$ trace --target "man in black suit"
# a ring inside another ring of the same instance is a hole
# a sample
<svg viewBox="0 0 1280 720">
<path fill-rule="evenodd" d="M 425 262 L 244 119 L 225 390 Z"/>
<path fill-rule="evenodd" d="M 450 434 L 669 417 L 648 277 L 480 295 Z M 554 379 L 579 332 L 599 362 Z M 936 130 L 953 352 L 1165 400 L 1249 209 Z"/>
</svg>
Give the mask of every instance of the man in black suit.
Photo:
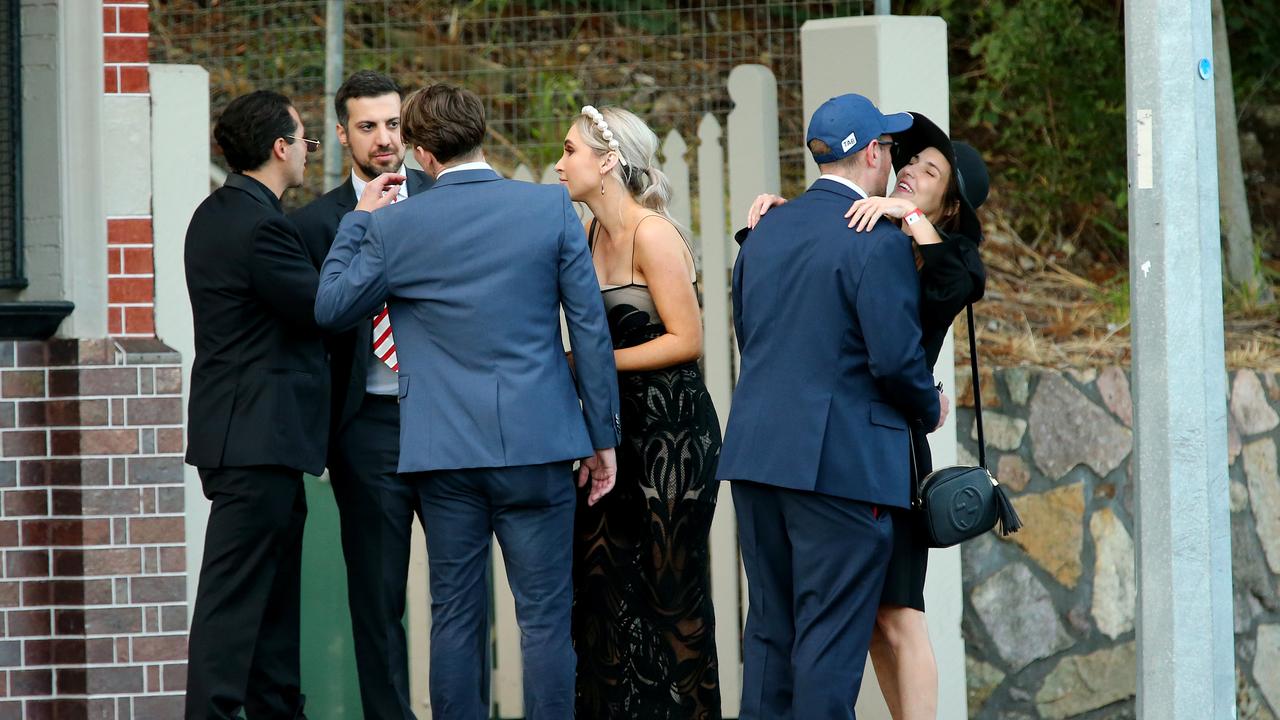
<svg viewBox="0 0 1280 720">
<path fill-rule="evenodd" d="M 400 414 L 397 373 L 383 357 L 393 361 L 394 333 L 387 337 L 389 319 L 374 336 L 375 320 L 367 319 L 330 339 L 332 396 L 328 467 L 340 518 L 343 550 L 348 574 L 348 592 L 364 718 L 368 720 L 413 720 L 409 694 L 406 642 L 403 624 L 412 521 L 417 503 L 414 487 L 398 475 Z M 352 157 L 351 177 L 292 216 L 313 254 L 326 257 L 343 216 L 354 208 L 367 183 L 390 171 L 408 176 L 397 192 L 401 198 L 427 190 L 433 181 L 423 172 L 403 168 L 405 149 L 400 136 L 401 95 L 398 85 L 389 77 L 372 71 L 359 71 L 346 80 L 335 95 L 339 139 Z"/>
<path fill-rule="evenodd" d="M 320 474 L 325 462 L 329 387 L 326 352 L 313 316 L 320 258 L 309 252 L 293 224 L 283 215 L 280 198 L 286 189 L 302 185 L 307 153 L 320 143 L 306 139 L 303 123 L 289 99 L 275 92 L 259 91 L 234 99 L 218 119 L 213 135 L 234 173 L 195 210 L 185 240 L 185 270 L 194 319 L 196 353 L 191 378 L 186 462 L 198 468 L 205 494 L 212 502 L 189 643 L 186 718 L 238 718 L 241 708 L 249 718 L 304 718 L 299 673 L 299 606 L 302 535 L 306 512 L 302 473 Z"/>
</svg>

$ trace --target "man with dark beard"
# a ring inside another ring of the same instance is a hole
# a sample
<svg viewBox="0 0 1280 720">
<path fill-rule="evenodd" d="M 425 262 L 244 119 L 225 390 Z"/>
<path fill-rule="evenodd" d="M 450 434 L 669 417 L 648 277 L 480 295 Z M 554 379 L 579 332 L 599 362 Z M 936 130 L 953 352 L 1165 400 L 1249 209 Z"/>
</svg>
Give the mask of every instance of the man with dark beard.
<svg viewBox="0 0 1280 720">
<path fill-rule="evenodd" d="M 328 469 L 340 516 L 343 551 L 347 569 L 349 600 L 364 718 L 411 720 L 406 645 L 403 623 L 412 520 L 417 501 L 414 490 L 398 476 L 400 411 L 394 338 L 385 309 L 330 338 L 332 397 Z M 407 182 L 398 186 L 399 200 L 426 190 L 433 182 L 423 172 L 403 168 L 405 150 L 400 133 L 401 98 L 399 86 L 389 77 L 369 70 L 350 75 L 335 95 L 338 139 L 351 156 L 351 177 L 292 216 L 295 223 L 316 257 L 326 257 L 342 217 L 354 208 L 367 183 L 385 172 L 407 175 Z"/>
</svg>

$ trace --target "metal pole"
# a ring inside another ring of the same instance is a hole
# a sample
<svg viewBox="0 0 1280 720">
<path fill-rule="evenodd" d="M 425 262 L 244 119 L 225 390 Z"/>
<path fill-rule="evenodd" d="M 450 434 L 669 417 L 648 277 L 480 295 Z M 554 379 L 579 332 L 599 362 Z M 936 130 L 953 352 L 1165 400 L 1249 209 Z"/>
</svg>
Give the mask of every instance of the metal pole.
<svg viewBox="0 0 1280 720">
<path fill-rule="evenodd" d="M 337 116 L 333 101 L 337 91 L 343 80 L 344 52 L 345 0 L 328 0 L 326 20 L 325 105 L 324 163 L 325 189 L 331 188 L 341 183 L 345 154 L 340 148 L 336 130 Z"/>
<path fill-rule="evenodd" d="M 1235 716 L 1235 695 L 1224 355 L 1210 0 L 1127 0 L 1125 8 L 1131 297 L 1135 423 L 1138 608 L 1138 716 L 1143 720 L 1229 720 Z"/>
<path fill-rule="evenodd" d="M 874 14 L 879 15 L 891 15 L 890 0 L 874 0 Z"/>
</svg>

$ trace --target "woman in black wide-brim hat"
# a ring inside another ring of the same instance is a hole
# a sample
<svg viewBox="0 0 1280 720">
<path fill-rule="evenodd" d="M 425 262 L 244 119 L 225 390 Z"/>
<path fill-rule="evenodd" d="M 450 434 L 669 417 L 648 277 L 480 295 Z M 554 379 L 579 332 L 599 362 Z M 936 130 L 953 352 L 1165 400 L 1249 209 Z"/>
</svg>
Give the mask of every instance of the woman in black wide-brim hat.
<svg viewBox="0 0 1280 720">
<path fill-rule="evenodd" d="M 983 232 L 975 210 L 986 200 L 989 187 L 988 171 L 977 151 L 965 143 L 953 142 L 938 126 L 920 113 L 912 113 L 915 121 L 909 130 L 893 135 L 893 163 L 897 175 L 890 196 L 859 199 L 846 213 L 851 228 L 864 231 L 884 216 L 899 222 L 903 232 L 912 238 L 920 275 L 922 344 L 931 373 L 953 320 L 965 307 L 983 297 L 986 275 L 978 250 Z M 931 720 L 936 717 L 938 672 L 925 621 L 923 595 L 929 548 L 918 512 L 903 510 L 894 512 L 894 542 L 870 650 L 880 688 L 895 720 Z M 911 434 L 917 482 L 933 469 L 925 427 L 912 427 Z M 761 214 L 786 200 L 774 195 L 760 195 L 751 207 L 747 227 L 753 227 Z"/>
</svg>

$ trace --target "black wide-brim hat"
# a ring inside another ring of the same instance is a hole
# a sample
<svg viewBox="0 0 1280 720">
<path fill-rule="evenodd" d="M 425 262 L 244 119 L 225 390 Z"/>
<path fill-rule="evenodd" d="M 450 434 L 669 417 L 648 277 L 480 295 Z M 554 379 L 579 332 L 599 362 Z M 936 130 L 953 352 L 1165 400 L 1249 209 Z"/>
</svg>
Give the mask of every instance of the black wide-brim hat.
<svg viewBox="0 0 1280 720">
<path fill-rule="evenodd" d="M 913 124 L 907 130 L 892 134 L 897 152 L 893 159 L 894 172 L 900 171 L 911 159 L 929 146 L 939 150 L 949 162 L 956 176 L 960 195 L 960 234 L 979 244 L 982 239 L 982 229 L 975 210 L 984 203 L 989 193 L 989 176 L 987 168 L 977 151 L 971 146 L 962 142 L 952 142 L 946 133 L 928 118 L 920 113 L 912 112 Z"/>
</svg>

